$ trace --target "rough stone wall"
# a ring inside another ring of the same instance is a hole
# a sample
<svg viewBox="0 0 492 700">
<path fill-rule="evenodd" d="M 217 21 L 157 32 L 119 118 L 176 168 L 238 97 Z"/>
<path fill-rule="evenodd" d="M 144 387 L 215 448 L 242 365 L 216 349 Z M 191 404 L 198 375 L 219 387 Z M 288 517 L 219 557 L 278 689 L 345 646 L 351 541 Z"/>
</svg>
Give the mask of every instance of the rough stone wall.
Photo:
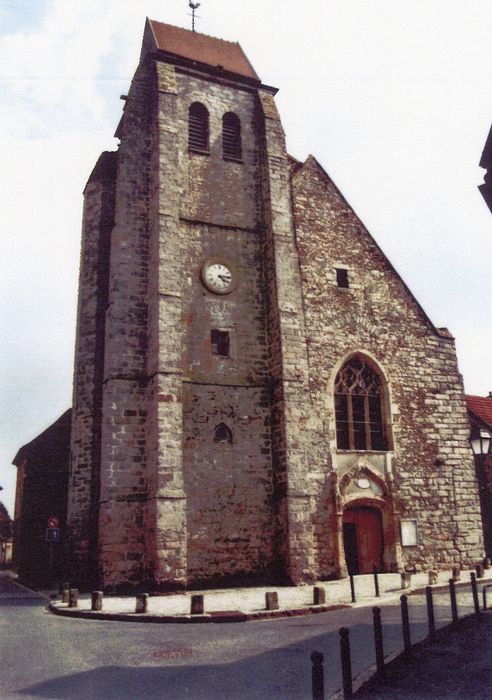
<svg viewBox="0 0 492 700">
<path fill-rule="evenodd" d="M 85 190 L 79 284 L 79 288 L 71 440 L 71 461 L 68 500 L 68 544 L 72 570 L 76 573 L 77 580 L 86 581 L 95 579 L 97 575 L 97 549 L 101 422 L 102 384 L 104 349 L 105 317 L 108 294 L 108 274 L 110 239 L 114 216 L 114 167 L 115 153 L 104 153 L 99 160 Z"/>
<path fill-rule="evenodd" d="M 312 509 L 313 485 L 311 479 L 311 463 L 315 458 L 322 437 L 319 422 L 311 406 L 308 382 L 308 371 L 300 274 L 295 244 L 289 184 L 289 172 L 284 133 L 272 94 L 259 92 L 258 123 L 262 125 L 262 147 L 260 151 L 261 197 L 264 238 L 263 258 L 267 295 L 267 324 L 269 340 L 269 368 L 272 385 L 272 446 L 279 545 L 285 564 L 285 575 L 295 583 L 311 580 L 316 576 L 314 559 Z"/>
<path fill-rule="evenodd" d="M 149 321 L 149 349 L 147 368 L 149 379 L 147 440 L 148 500 L 146 512 L 146 578 L 154 581 L 157 588 L 182 587 L 186 582 L 186 505 L 182 476 L 182 356 L 183 342 L 181 289 L 182 281 L 182 243 L 179 233 L 178 211 L 180 195 L 178 96 L 175 68 L 161 63 L 153 63 L 155 106 L 152 114 L 150 130 L 150 157 L 149 239 L 150 245 L 148 299 Z"/>
<path fill-rule="evenodd" d="M 144 61 L 135 74 L 118 131 L 121 142 L 119 150 L 105 330 L 104 376 L 99 377 L 99 390 L 103 393 L 100 483 L 87 483 L 85 498 L 99 500 L 99 564 L 102 587 L 112 590 L 122 585 L 149 585 L 154 591 L 220 575 L 256 575 L 275 568 L 269 422 L 267 354 L 258 200 L 258 150 L 254 92 L 225 85 L 215 85 L 160 62 Z M 203 404 L 210 400 L 211 392 L 215 399 L 209 415 L 230 414 L 234 435 L 233 464 L 223 458 L 218 471 L 210 449 L 210 427 L 202 425 Z M 200 278 L 201 266 L 207 256 L 220 255 L 230 259 L 239 283 L 228 297 L 217 297 L 204 288 Z M 194 100 L 206 104 L 210 114 L 210 156 L 188 153 L 188 108 Z M 211 523 L 213 537 L 205 548 L 201 512 L 224 486 L 232 467 L 243 474 L 223 518 Z M 231 110 L 239 115 L 242 127 L 243 164 L 222 160 L 222 115 Z M 211 355 L 210 329 L 228 329 L 231 336 L 231 356 L 227 362 Z M 203 430 L 195 451 L 183 458 L 182 451 L 190 436 L 197 440 L 197 425 Z M 89 434 L 94 443 L 95 428 L 75 422 L 76 441 Z M 196 491 L 192 470 L 198 465 L 209 490 Z M 183 466 L 186 472 L 189 494 L 184 489 Z M 231 523 L 240 535 L 231 539 Z M 81 327 L 86 333 L 89 321 L 81 320 Z M 81 358 L 77 359 L 77 372 L 83 371 Z M 82 514 L 80 497 L 76 512 Z M 192 555 L 188 566 L 187 545 Z M 89 361 L 95 363 L 94 347 Z M 183 406 L 186 426 L 183 434 Z"/>
<path fill-rule="evenodd" d="M 217 226 L 238 227 L 246 229 L 254 229 L 257 223 L 257 177 L 258 149 L 254 117 L 254 97 L 250 91 L 211 82 L 183 74 L 178 77 L 179 111 L 179 126 L 178 130 L 181 183 L 181 192 L 179 213 L 182 218 L 212 223 Z M 188 107 L 195 102 L 201 102 L 208 110 L 210 130 L 209 143 L 210 155 L 206 156 L 188 151 Z M 222 116 L 228 112 L 233 112 L 240 118 L 242 143 L 242 163 L 224 160 L 222 156 Z"/>
<path fill-rule="evenodd" d="M 187 384 L 185 388 L 185 484 L 188 508 L 188 579 L 196 584 L 249 578 L 260 580 L 277 573 L 273 548 L 272 485 L 269 421 L 269 391 L 263 388 L 216 386 Z M 215 443 L 214 436 L 216 427 L 224 422 L 232 433 L 232 443 Z"/>
<path fill-rule="evenodd" d="M 180 210 L 181 224 L 179 244 L 182 258 L 181 294 L 185 335 L 183 345 L 184 481 L 187 500 L 187 563 L 188 581 L 193 584 L 245 577 L 264 577 L 277 567 L 274 550 L 272 491 L 269 420 L 269 395 L 263 278 L 261 259 L 261 232 L 258 226 L 258 138 L 255 120 L 255 96 L 251 91 L 201 80 L 181 73 L 178 77 L 178 128 L 181 186 Z M 188 108 L 194 102 L 200 102 L 208 109 L 210 121 L 210 155 L 188 152 Z M 205 260 L 215 256 L 223 257 L 231 263 L 236 285 L 228 295 L 215 295 L 201 282 L 201 269 Z M 231 111 L 240 117 L 243 161 L 239 163 L 224 160 L 222 154 L 222 116 Z M 231 340 L 229 357 L 213 356 L 211 348 L 211 329 L 227 331 Z M 232 431 L 232 444 L 214 443 L 215 429 L 222 421 Z"/>
<path fill-rule="evenodd" d="M 419 546 L 402 548 L 402 562 L 408 569 L 472 562 L 482 555 L 478 497 L 467 439 L 469 430 L 453 340 L 446 331 L 435 329 L 381 251 L 320 166 L 311 156 L 293 176 L 292 184 L 297 244 L 300 262 L 309 359 L 310 390 L 313 409 L 321 418 L 327 435 L 325 460 L 312 465 L 319 477 L 318 505 L 334 503 L 323 473 L 332 473 L 339 479 L 361 453 L 340 452 L 336 449 L 333 384 L 338 368 L 351 353 L 360 352 L 372 358 L 383 371 L 386 380 L 392 428 L 393 459 L 371 456 L 375 471 L 380 471 L 393 491 L 400 518 L 418 519 Z M 320 573 L 329 575 L 337 558 L 336 545 L 326 534 L 335 522 L 329 508 L 320 507 L 314 517 L 317 536 L 317 560 Z M 348 268 L 349 289 L 337 288 L 335 268 Z"/>
<path fill-rule="evenodd" d="M 115 202 L 115 223 L 111 238 L 109 301 L 106 313 L 105 362 L 103 385 L 103 413 L 101 447 L 99 561 L 102 584 L 105 589 L 117 586 L 123 582 L 137 583 L 141 580 L 144 554 L 144 505 L 147 495 L 146 452 L 145 447 L 147 405 L 146 396 L 148 247 L 149 146 L 148 125 L 152 94 L 151 74 L 148 66 L 142 65 L 138 69 L 132 82 L 119 131 L 121 142 L 119 150 Z"/>
</svg>

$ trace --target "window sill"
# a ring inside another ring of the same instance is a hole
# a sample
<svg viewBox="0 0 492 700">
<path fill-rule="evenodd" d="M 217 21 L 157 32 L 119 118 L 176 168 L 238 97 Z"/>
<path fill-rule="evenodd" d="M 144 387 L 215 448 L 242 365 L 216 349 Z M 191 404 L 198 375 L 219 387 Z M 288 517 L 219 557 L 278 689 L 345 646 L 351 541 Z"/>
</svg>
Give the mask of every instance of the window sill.
<svg viewBox="0 0 492 700">
<path fill-rule="evenodd" d="M 242 158 L 236 158 L 228 156 L 223 156 L 223 160 L 225 161 L 238 163 L 243 164 L 244 162 Z"/>
<path fill-rule="evenodd" d="M 204 150 L 193 148 L 190 147 L 188 150 L 189 153 L 193 153 L 198 155 L 209 156 L 210 156 L 210 151 L 208 150 Z"/>
<path fill-rule="evenodd" d="M 394 452 L 390 449 L 384 450 L 366 450 L 346 449 L 342 449 L 336 448 L 336 454 L 353 454 L 368 455 L 366 454 L 373 455 L 385 455 Z"/>
</svg>

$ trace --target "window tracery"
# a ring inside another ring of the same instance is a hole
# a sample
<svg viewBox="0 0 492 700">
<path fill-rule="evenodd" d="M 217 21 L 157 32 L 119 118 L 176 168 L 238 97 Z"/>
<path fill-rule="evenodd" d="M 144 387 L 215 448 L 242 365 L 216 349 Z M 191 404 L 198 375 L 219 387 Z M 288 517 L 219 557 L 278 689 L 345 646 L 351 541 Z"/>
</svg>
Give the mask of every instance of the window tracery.
<svg viewBox="0 0 492 700">
<path fill-rule="evenodd" d="M 384 418 L 384 394 L 381 379 L 378 374 L 366 360 L 358 355 L 348 360 L 339 371 L 335 380 L 335 412 L 338 449 L 383 451 L 388 449 L 388 443 Z"/>
</svg>

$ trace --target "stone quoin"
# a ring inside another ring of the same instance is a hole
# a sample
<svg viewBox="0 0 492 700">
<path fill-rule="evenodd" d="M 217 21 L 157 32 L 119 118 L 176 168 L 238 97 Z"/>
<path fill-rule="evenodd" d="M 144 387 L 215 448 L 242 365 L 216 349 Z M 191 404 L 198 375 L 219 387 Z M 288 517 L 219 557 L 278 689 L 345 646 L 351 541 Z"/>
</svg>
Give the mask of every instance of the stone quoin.
<svg viewBox="0 0 492 700">
<path fill-rule="evenodd" d="M 119 150 L 101 154 L 85 188 L 76 347 L 68 513 L 71 580 L 110 591 L 134 588 L 151 592 L 220 584 L 285 581 L 297 584 L 374 571 L 416 571 L 474 564 L 483 555 L 478 494 L 468 439 L 469 428 L 453 338 L 447 330 L 435 327 L 321 165 L 311 155 L 302 163 L 287 155 L 284 133 L 274 99 L 275 89 L 262 84 L 239 45 L 147 19 L 140 58 L 117 131 Z"/>
</svg>

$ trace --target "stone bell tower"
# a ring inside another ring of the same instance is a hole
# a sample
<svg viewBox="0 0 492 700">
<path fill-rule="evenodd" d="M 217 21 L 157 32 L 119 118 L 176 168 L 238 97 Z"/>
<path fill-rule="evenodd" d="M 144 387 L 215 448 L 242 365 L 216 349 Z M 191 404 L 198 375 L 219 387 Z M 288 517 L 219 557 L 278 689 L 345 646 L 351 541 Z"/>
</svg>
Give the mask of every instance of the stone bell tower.
<svg viewBox="0 0 492 700">
<path fill-rule="evenodd" d="M 275 89 L 262 84 L 239 45 L 147 20 L 140 62 L 132 82 L 116 134 L 121 141 L 117 152 L 102 154 L 86 186 L 76 349 L 69 522 L 73 571 L 111 590 L 130 585 L 160 590 L 223 580 L 257 580 L 285 576 L 296 582 L 311 575 L 312 526 L 304 520 L 305 488 L 301 473 L 308 439 L 313 451 L 317 442 L 307 424 L 308 377 L 299 270 L 295 250 L 284 134 L 274 102 Z"/>
</svg>

